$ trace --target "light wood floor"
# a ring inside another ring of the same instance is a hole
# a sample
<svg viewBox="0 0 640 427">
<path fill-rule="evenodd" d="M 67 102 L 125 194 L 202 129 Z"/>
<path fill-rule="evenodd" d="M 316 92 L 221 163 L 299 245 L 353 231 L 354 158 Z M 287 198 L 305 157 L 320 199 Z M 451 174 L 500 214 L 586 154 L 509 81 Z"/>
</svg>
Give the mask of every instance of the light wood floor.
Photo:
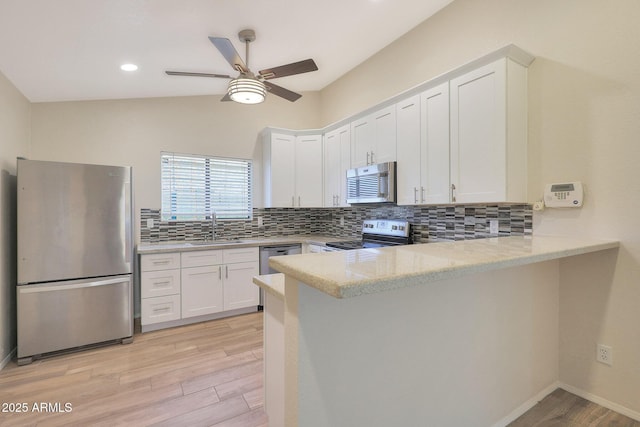
<svg viewBox="0 0 640 427">
<path fill-rule="evenodd" d="M 263 409 L 263 391 L 262 312 L 144 334 L 137 334 L 132 344 L 111 346 L 39 360 L 30 365 L 19 367 L 12 363 L 0 371 L 0 426 L 191 426 L 240 427 L 267 427 L 267 421 Z M 640 422 L 635 421 L 558 388 L 529 411 L 512 423 L 510 427 L 604 427 L 615 426 L 640 427 Z M 60 412 L 33 412 L 33 405 L 42 403 L 59 404 Z M 16 413 L 14 408 L 3 405 L 27 403 L 27 412 Z M 71 403 L 71 412 L 64 412 L 66 403 Z"/>
<path fill-rule="evenodd" d="M 579 397 L 562 389 L 556 389 L 526 413 L 509 425 L 509 427 L 632 427 L 640 427 L 640 422 L 634 420 Z"/>
<path fill-rule="evenodd" d="M 262 312 L 167 330 L 135 335 L 132 345 L 116 345 L 39 360 L 30 365 L 19 367 L 12 363 L 0 371 L 0 405 L 0 426 L 116 426 L 188 426 L 249 427 L 267 426 L 266 416 L 263 410 L 263 389 Z M 42 403 L 60 404 L 61 412 L 33 412 L 33 405 Z M 8 403 L 27 403 L 27 413 L 9 413 L 2 410 L 16 411 Z M 71 412 L 64 412 L 66 403 L 71 403 Z"/>
</svg>

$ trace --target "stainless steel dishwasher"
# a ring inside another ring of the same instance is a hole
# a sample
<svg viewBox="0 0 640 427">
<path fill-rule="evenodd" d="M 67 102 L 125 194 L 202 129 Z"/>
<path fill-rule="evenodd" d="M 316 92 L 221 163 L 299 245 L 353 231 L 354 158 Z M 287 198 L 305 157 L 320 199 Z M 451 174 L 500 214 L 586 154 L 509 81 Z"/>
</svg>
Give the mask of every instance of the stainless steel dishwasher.
<svg viewBox="0 0 640 427">
<path fill-rule="evenodd" d="M 301 244 L 292 244 L 288 245 L 260 246 L 260 266 L 259 271 L 260 275 L 276 273 L 279 272 L 269 267 L 268 261 L 269 257 L 278 256 L 301 254 Z M 260 288 L 260 307 L 263 307 L 263 290 Z"/>
</svg>

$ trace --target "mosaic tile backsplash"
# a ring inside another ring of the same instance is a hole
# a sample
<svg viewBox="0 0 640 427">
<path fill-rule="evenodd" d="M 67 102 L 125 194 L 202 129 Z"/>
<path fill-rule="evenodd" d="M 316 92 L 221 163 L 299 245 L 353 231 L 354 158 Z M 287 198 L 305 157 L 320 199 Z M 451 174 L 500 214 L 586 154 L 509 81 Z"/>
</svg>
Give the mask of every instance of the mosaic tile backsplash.
<svg viewBox="0 0 640 427">
<path fill-rule="evenodd" d="M 360 236 L 363 220 L 376 218 L 385 219 L 405 219 L 411 223 L 414 242 L 419 243 L 437 240 L 457 240 L 472 239 L 496 236 L 489 233 L 490 220 L 499 220 L 499 236 L 518 235 L 532 235 L 532 206 L 527 204 L 488 204 L 432 206 L 400 206 L 385 204 L 372 204 L 341 208 L 254 208 L 253 219 L 244 221 L 217 221 L 214 232 L 217 239 L 243 238 L 258 238 L 297 234 L 322 234 L 348 238 L 356 238 Z M 141 222 L 140 227 L 141 243 L 151 243 L 167 241 L 197 241 L 211 239 L 212 221 L 160 221 L 160 210 L 148 209 L 141 209 Z M 263 225 L 258 227 L 258 217 L 262 217 Z M 153 227 L 147 227 L 148 219 L 152 219 Z"/>
</svg>

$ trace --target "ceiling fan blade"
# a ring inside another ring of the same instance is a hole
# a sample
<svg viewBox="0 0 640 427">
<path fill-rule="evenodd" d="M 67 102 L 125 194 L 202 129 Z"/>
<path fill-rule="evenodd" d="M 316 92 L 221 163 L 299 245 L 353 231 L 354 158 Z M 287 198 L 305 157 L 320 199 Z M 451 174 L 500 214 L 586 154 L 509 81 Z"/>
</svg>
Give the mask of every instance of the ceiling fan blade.
<svg viewBox="0 0 640 427">
<path fill-rule="evenodd" d="M 319 70 L 313 59 L 308 59 L 301 61 L 259 71 L 259 75 L 266 79 L 266 80 L 304 73 Z"/>
<path fill-rule="evenodd" d="M 217 74 L 203 73 L 190 72 L 170 71 L 165 71 L 166 75 L 185 76 L 205 77 L 220 78 L 224 78 L 231 79 L 232 77 L 228 75 Z"/>
<path fill-rule="evenodd" d="M 232 101 L 229 94 L 228 93 L 226 94 L 221 98 L 221 102 Z"/>
<path fill-rule="evenodd" d="M 270 82 L 264 82 L 265 85 L 268 91 L 273 94 L 279 96 L 292 102 L 294 102 L 299 99 L 302 95 L 284 88 L 280 86 L 274 84 Z"/>
<path fill-rule="evenodd" d="M 213 37 L 209 37 L 209 39 L 216 47 L 233 68 L 239 72 L 246 72 L 248 71 L 247 67 L 229 39 L 225 38 Z"/>
</svg>

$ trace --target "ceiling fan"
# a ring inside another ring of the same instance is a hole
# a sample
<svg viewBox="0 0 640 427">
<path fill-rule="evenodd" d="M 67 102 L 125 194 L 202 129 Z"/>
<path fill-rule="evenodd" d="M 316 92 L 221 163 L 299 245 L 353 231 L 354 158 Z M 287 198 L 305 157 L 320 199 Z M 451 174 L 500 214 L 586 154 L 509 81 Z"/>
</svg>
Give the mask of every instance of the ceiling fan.
<svg viewBox="0 0 640 427">
<path fill-rule="evenodd" d="M 209 39 L 239 75 L 235 78 L 229 75 L 202 73 L 174 71 L 165 71 L 167 75 L 203 77 L 231 79 L 228 88 L 228 92 L 220 101 L 234 101 L 247 104 L 255 104 L 264 101 L 267 91 L 273 94 L 293 102 L 299 99 L 302 95 L 277 85 L 270 82 L 272 79 L 309 72 L 319 70 L 313 59 L 309 59 L 272 68 L 260 70 L 256 76 L 248 67 L 249 59 L 249 44 L 256 39 L 254 30 L 246 29 L 239 32 L 238 37 L 246 46 L 245 63 L 228 38 L 209 37 Z"/>
</svg>

